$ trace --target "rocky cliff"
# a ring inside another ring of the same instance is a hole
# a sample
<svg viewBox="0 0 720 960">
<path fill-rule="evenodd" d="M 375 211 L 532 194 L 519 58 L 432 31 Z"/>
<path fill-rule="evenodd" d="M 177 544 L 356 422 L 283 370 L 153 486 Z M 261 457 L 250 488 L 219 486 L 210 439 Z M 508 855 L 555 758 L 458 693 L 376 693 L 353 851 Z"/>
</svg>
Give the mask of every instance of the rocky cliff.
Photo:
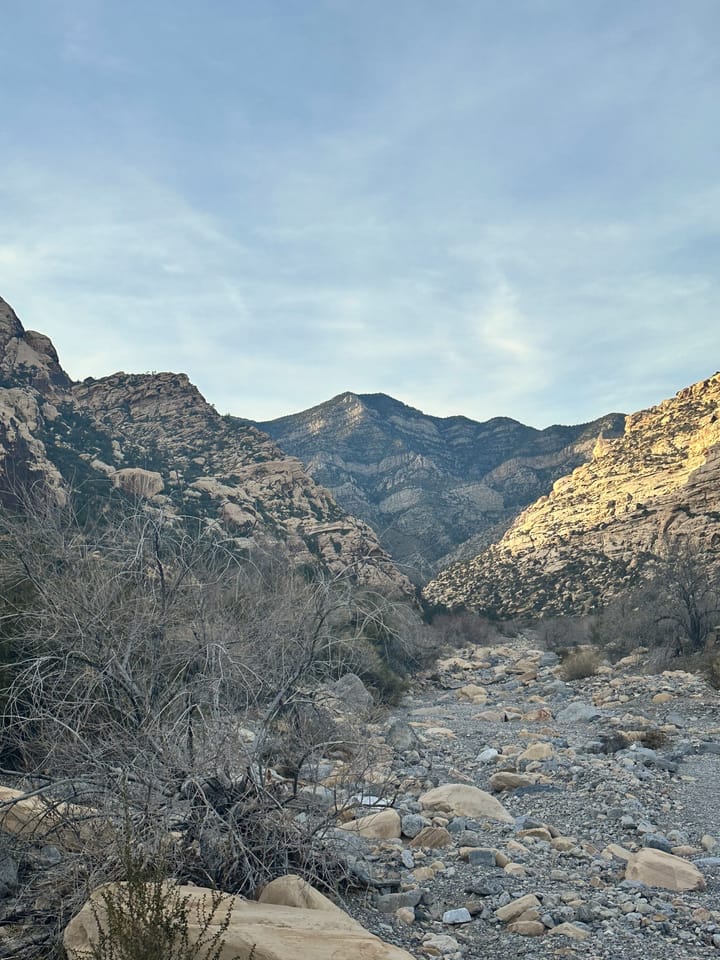
<svg viewBox="0 0 720 960">
<path fill-rule="evenodd" d="M 350 515 L 306 473 L 298 459 L 287 457 L 269 437 L 239 418 L 221 417 L 183 374 L 130 375 L 123 373 L 73 384 L 62 369 L 51 341 L 41 334 L 25 331 L 13 310 L 0 299 L 0 471 L 5 502 L 29 483 L 42 482 L 62 500 L 69 485 L 98 490 L 117 488 L 170 515 L 192 515 L 224 523 L 237 541 L 244 546 L 282 542 L 301 563 L 320 564 L 332 574 L 351 573 L 361 582 L 380 589 L 410 593 L 411 585 L 396 569 L 369 526 Z"/>
<path fill-rule="evenodd" d="M 464 606 L 508 616 L 530 613 L 578 613 L 592 609 L 642 576 L 642 568 L 653 554 L 662 554 L 673 542 L 686 541 L 717 564 L 720 544 L 720 374 L 715 374 L 655 406 L 627 417 L 622 438 L 600 440 L 595 446 L 591 461 L 556 481 L 551 492 L 521 513 L 500 541 L 468 562 L 455 564 L 426 586 L 427 600 L 453 607 Z"/>
<path fill-rule="evenodd" d="M 458 556 L 470 557 L 499 538 L 522 508 L 549 491 L 554 481 L 590 458 L 598 436 L 614 437 L 620 434 L 625 417 L 615 413 L 588 424 L 534 429 L 506 417 L 479 423 L 464 417 L 434 418 L 383 394 L 365 395 L 345 393 L 310 410 L 257 425 L 303 462 L 316 481 L 327 487 L 342 506 L 371 525 L 388 551 L 416 580 L 423 580 Z"/>
</svg>

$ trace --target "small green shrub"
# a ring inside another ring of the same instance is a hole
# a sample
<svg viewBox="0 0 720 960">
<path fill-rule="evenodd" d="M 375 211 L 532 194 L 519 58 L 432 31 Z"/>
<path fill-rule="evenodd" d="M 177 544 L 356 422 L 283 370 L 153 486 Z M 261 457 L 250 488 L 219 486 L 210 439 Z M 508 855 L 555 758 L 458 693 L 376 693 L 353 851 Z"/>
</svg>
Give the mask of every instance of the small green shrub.
<svg viewBox="0 0 720 960">
<path fill-rule="evenodd" d="M 111 885 L 101 890 L 92 907 L 98 930 L 98 939 L 84 955 L 83 960 L 202 960 L 220 960 L 231 917 L 231 907 L 227 909 L 216 923 L 215 918 L 224 898 L 221 892 L 215 891 L 193 912 L 197 917 L 197 926 L 191 939 L 190 914 L 190 897 L 180 895 L 178 886 L 167 878 L 162 858 L 150 864 L 141 856 L 133 851 L 131 841 L 124 840 L 122 856 L 126 879 L 123 884 Z"/>
</svg>

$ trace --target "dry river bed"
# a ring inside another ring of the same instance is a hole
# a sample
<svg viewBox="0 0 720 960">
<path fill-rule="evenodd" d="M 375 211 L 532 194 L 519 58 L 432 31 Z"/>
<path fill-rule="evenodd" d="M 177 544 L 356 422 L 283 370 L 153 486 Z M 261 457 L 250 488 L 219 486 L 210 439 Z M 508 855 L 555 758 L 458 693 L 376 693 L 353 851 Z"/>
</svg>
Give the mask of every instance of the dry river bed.
<svg viewBox="0 0 720 960">
<path fill-rule="evenodd" d="M 377 888 L 374 893 L 351 898 L 347 909 L 370 930 L 418 957 L 586 958 L 619 960 L 720 957 L 720 736 L 719 695 L 700 678 L 680 671 L 644 674 L 642 654 L 631 656 L 587 679 L 564 682 L 555 655 L 533 650 L 524 642 L 465 651 L 439 663 L 437 675 L 418 683 L 377 733 L 393 748 L 393 774 L 399 789 L 388 809 L 365 807 L 356 816 L 374 816 L 347 833 L 349 850 Z M 477 789 L 493 796 L 478 806 Z"/>
</svg>

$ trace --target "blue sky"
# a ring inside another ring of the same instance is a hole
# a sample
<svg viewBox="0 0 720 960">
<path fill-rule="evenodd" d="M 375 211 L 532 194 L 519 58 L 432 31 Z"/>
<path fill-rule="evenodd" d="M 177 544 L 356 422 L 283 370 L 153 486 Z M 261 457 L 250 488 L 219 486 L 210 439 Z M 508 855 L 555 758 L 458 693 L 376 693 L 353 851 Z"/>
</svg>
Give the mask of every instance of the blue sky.
<svg viewBox="0 0 720 960">
<path fill-rule="evenodd" d="M 715 0 L 318 0 L 28 0 L 0 7 L 3 44 L 0 180 L 0 295 L 14 305 L 26 327 L 49 333 L 72 377 L 165 369 L 184 370 L 220 411 L 264 420 L 313 405 L 343 391 L 385 392 L 435 415 L 512 416 L 538 427 L 648 406 L 720 368 L 720 4 Z"/>
</svg>

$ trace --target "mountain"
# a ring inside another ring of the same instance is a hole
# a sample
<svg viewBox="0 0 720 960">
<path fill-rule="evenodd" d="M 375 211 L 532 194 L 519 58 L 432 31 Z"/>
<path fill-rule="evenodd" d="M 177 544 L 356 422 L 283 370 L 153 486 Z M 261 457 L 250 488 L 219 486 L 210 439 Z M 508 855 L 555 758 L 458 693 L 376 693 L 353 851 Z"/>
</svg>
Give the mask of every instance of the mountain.
<svg viewBox="0 0 720 960">
<path fill-rule="evenodd" d="M 555 480 L 589 459 L 598 436 L 615 437 L 621 432 L 625 416 L 614 413 L 588 424 L 535 429 L 505 417 L 479 422 L 459 416 L 445 418 L 429 416 L 384 394 L 360 395 L 348 392 L 303 412 L 256 424 L 291 454 L 301 459 L 310 475 L 329 490 L 345 509 L 367 522 L 396 561 L 419 582 L 460 556 L 470 557 L 499 538 L 522 509 L 550 490 Z"/>
<path fill-rule="evenodd" d="M 427 600 L 453 608 L 465 607 L 506 616 L 543 613 L 555 614 L 588 612 L 638 579 L 651 556 L 664 553 L 670 545 L 686 543 L 709 563 L 719 566 L 720 528 L 720 373 L 678 392 L 675 397 L 627 417 L 622 438 L 601 440 L 596 444 L 591 461 L 556 481 L 551 492 L 519 515 L 499 542 L 469 561 L 451 566 L 425 587 Z"/>
<path fill-rule="evenodd" d="M 0 299 L 0 498 L 8 504 L 20 488 L 40 483 L 62 502 L 70 485 L 86 490 L 120 489 L 170 516 L 196 515 L 210 522 L 221 521 L 239 544 L 250 549 L 253 544 L 282 543 L 300 563 L 322 566 L 333 575 L 351 572 L 359 582 L 391 592 L 412 593 L 410 582 L 395 568 L 370 528 L 338 505 L 329 492 L 311 478 L 297 459 L 286 456 L 269 437 L 241 419 L 220 416 L 183 374 L 165 373 L 142 375 L 119 373 L 74 384 L 63 370 L 51 341 L 44 335 L 25 329 L 10 306 Z"/>
</svg>

